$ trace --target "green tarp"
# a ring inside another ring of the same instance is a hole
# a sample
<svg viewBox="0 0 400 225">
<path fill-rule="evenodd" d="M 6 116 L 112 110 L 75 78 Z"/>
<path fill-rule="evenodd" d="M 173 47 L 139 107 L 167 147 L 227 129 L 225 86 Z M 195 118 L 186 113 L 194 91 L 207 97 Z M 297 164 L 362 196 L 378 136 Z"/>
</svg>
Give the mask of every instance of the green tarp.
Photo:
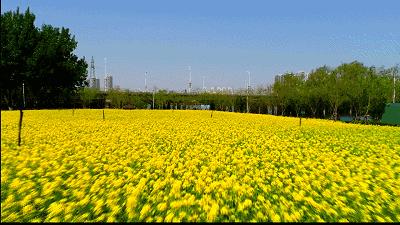
<svg viewBox="0 0 400 225">
<path fill-rule="evenodd" d="M 383 115 L 381 121 L 381 123 L 385 124 L 396 125 L 400 125 L 400 103 L 391 103 L 386 105 L 384 114 Z"/>
<path fill-rule="evenodd" d="M 354 119 L 350 116 L 340 116 L 339 119 L 340 121 L 347 122 L 352 122 L 353 120 Z"/>
</svg>

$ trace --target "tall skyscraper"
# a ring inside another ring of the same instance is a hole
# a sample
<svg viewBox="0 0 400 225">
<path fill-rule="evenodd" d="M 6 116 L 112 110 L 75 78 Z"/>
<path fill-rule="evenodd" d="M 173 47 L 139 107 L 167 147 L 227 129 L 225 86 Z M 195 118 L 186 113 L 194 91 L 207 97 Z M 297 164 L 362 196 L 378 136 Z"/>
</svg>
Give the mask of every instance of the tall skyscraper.
<svg viewBox="0 0 400 225">
<path fill-rule="evenodd" d="M 112 89 L 113 89 L 113 77 L 110 75 L 106 75 L 104 82 L 104 89 L 106 92 Z"/>
<path fill-rule="evenodd" d="M 104 58 L 105 64 L 105 70 L 104 87 L 104 91 L 106 92 L 112 89 L 113 89 L 113 80 L 112 76 L 108 74 L 107 76 L 107 58 Z"/>
</svg>

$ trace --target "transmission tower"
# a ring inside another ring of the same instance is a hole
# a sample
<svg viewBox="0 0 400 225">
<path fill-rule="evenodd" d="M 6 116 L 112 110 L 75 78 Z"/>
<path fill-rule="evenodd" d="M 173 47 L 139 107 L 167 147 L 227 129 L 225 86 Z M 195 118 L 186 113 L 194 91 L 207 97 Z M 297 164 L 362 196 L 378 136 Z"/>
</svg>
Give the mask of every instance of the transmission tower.
<svg viewBox="0 0 400 225">
<path fill-rule="evenodd" d="M 93 55 L 91 59 L 91 60 L 89 76 L 89 87 L 92 88 L 97 88 L 98 84 L 98 80 L 96 79 L 95 72 L 95 68 Z"/>
<path fill-rule="evenodd" d="M 250 71 L 246 71 L 248 74 L 248 79 L 249 77 L 248 82 L 248 84 L 246 81 L 247 87 L 247 91 L 246 104 L 246 109 L 248 114 L 249 112 L 249 93 L 251 88 L 250 81 Z"/>
<path fill-rule="evenodd" d="M 145 72 L 145 92 L 147 92 L 147 76 L 148 72 Z"/>
<path fill-rule="evenodd" d="M 95 75 L 95 71 L 94 60 L 93 55 L 91 59 L 90 74 L 90 78 L 96 78 Z"/>
</svg>

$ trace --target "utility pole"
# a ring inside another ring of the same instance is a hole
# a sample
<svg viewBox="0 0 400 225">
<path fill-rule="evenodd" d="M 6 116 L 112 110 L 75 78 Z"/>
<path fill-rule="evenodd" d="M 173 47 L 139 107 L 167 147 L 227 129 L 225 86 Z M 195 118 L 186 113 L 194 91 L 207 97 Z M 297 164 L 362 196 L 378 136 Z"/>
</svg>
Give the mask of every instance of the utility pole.
<svg viewBox="0 0 400 225">
<path fill-rule="evenodd" d="M 22 85 L 23 99 L 23 106 L 25 110 L 25 94 L 24 81 Z"/>
<path fill-rule="evenodd" d="M 249 90 L 251 86 L 250 81 L 250 71 L 247 71 L 248 75 L 249 80 L 248 78 L 249 81 L 248 84 L 248 88 Z"/>
<path fill-rule="evenodd" d="M 394 69 L 392 70 L 393 78 L 393 103 L 395 103 L 395 93 L 396 95 L 395 90 L 395 80 L 396 82 L 395 77 Z"/>
<path fill-rule="evenodd" d="M 205 89 L 205 76 L 203 76 L 203 92 Z"/>
<path fill-rule="evenodd" d="M 106 69 L 107 65 L 107 58 L 106 57 L 104 58 L 105 68 L 104 66 L 105 70 L 105 77 L 107 74 L 107 67 Z"/>
<path fill-rule="evenodd" d="M 248 99 L 249 101 L 248 90 L 247 92 L 246 101 L 246 105 L 247 113 L 249 113 L 249 106 Z"/>
<path fill-rule="evenodd" d="M 145 72 L 145 92 L 147 92 L 147 73 L 149 72 Z"/>
<path fill-rule="evenodd" d="M 245 80 L 246 94 L 246 110 L 247 114 L 249 111 L 248 96 L 248 87 L 247 80 Z"/>
<path fill-rule="evenodd" d="M 105 56 L 104 61 L 105 64 L 104 69 L 105 72 L 104 77 L 104 91 L 108 90 L 107 89 L 106 79 L 107 77 L 107 59 Z"/>
<path fill-rule="evenodd" d="M 249 77 L 248 81 L 247 90 L 247 98 L 246 100 L 247 104 L 246 102 L 247 108 L 247 113 L 249 113 L 249 98 L 250 84 L 250 71 L 245 71 L 247 72 Z"/>
<path fill-rule="evenodd" d="M 188 86 L 189 84 L 188 93 L 191 93 L 192 83 L 191 70 L 191 66 L 188 66 L 189 74 L 189 81 Z"/>
<path fill-rule="evenodd" d="M 155 88 L 153 88 L 153 95 L 152 104 L 152 108 L 154 111 L 155 97 Z"/>
</svg>

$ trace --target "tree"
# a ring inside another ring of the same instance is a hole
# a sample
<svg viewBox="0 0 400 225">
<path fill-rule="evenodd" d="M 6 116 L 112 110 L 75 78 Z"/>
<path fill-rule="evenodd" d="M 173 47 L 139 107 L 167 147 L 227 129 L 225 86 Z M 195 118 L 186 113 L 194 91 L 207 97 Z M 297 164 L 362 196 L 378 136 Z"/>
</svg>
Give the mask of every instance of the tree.
<svg viewBox="0 0 400 225">
<path fill-rule="evenodd" d="M 38 31 L 34 24 L 35 17 L 28 8 L 24 14 L 20 14 L 18 7 L 16 12 L 7 12 L 1 15 L 1 55 L 0 68 L 2 72 L 0 77 L 1 97 L 2 101 L 4 101 L 8 108 L 22 107 L 22 86 L 27 80 L 30 70 L 28 62 L 33 53 L 35 48 Z"/>
<path fill-rule="evenodd" d="M 77 46 L 74 36 L 69 33 L 69 29 L 63 28 L 56 28 L 49 25 L 43 25 L 41 29 L 34 27 L 34 22 L 35 16 L 30 12 L 28 8 L 24 14 L 20 14 L 18 9 L 14 12 L 7 12 L 1 15 L 1 39 L 2 43 L 1 54 L 1 76 L 2 90 L 1 95 L 8 107 L 16 107 L 21 104 L 22 94 L 22 84 L 24 84 L 27 98 L 26 107 L 38 108 L 70 107 L 71 97 L 77 93 L 78 88 L 84 86 L 87 74 L 87 64 L 84 59 L 79 59 L 73 52 Z"/>
<path fill-rule="evenodd" d="M 323 108 L 323 103 L 327 98 L 327 92 L 328 88 L 326 85 L 328 81 L 329 69 L 327 66 L 323 66 L 318 68 L 310 73 L 305 83 L 305 89 L 304 89 L 306 97 L 306 104 L 310 109 L 313 117 L 315 118 L 318 110 L 319 109 Z"/>
<path fill-rule="evenodd" d="M 73 50 L 77 47 L 77 43 L 74 38 L 69 34 L 69 30 L 64 28 L 55 28 L 49 25 L 43 25 L 40 33 L 38 42 L 30 61 L 32 75 L 29 83 L 32 87 L 33 93 L 38 99 L 40 103 L 39 107 L 56 107 L 59 105 L 64 105 L 69 102 L 69 98 L 78 87 L 82 87 L 86 79 L 87 73 L 86 74 L 87 64 L 84 59 L 79 59 L 76 55 L 72 54 Z M 61 102 L 56 102 L 57 98 L 63 101 Z"/>
<path fill-rule="evenodd" d="M 84 87 L 79 90 L 79 94 L 83 104 L 83 108 L 85 108 L 90 107 L 93 100 L 95 100 L 98 95 L 99 95 L 100 91 L 97 90 L 93 88 Z"/>
<path fill-rule="evenodd" d="M 382 76 L 375 73 L 374 74 L 374 75 L 370 77 L 368 85 L 368 102 L 366 107 L 364 116 L 369 115 L 370 115 L 377 120 L 381 118 L 383 114 L 385 109 L 387 96 L 390 89 L 390 79 L 386 79 L 389 77 Z"/>
<path fill-rule="evenodd" d="M 300 73 L 302 74 L 291 74 L 285 77 L 285 81 L 288 85 L 288 90 L 287 88 L 288 94 L 288 98 L 295 112 L 297 117 L 298 117 L 301 111 L 304 107 L 306 102 L 306 92 L 304 86 L 304 82 L 305 77 L 304 73 Z"/>
<path fill-rule="evenodd" d="M 340 81 L 342 90 L 345 95 L 345 99 L 349 102 L 350 106 L 350 110 L 354 110 L 356 118 L 363 113 L 361 111 L 366 102 L 368 102 L 364 100 L 367 99 L 368 91 L 368 85 L 370 78 L 370 70 L 361 63 L 355 61 L 348 64 L 343 64 L 336 68 L 336 73 L 341 74 Z"/>
<path fill-rule="evenodd" d="M 327 85 L 329 90 L 327 94 L 328 100 L 330 104 L 331 108 L 331 111 L 335 121 L 338 119 L 338 111 L 340 106 L 346 101 L 347 97 L 344 86 L 343 81 L 343 79 L 341 79 L 341 75 L 339 71 L 336 69 L 329 73 Z"/>
<path fill-rule="evenodd" d="M 274 97 L 278 104 L 281 108 L 281 114 L 284 115 L 286 110 L 290 115 L 293 109 L 295 113 L 298 116 L 301 110 L 305 104 L 305 97 L 304 84 L 305 74 L 296 74 L 289 72 L 279 77 L 276 81 L 273 86 Z"/>
<path fill-rule="evenodd" d="M 280 78 L 276 80 L 273 86 L 273 95 L 275 102 L 277 106 L 280 106 L 281 114 L 282 115 L 284 115 L 286 108 L 289 104 L 289 100 L 287 94 L 287 87 L 285 87 L 284 75 L 278 77 Z"/>
</svg>

